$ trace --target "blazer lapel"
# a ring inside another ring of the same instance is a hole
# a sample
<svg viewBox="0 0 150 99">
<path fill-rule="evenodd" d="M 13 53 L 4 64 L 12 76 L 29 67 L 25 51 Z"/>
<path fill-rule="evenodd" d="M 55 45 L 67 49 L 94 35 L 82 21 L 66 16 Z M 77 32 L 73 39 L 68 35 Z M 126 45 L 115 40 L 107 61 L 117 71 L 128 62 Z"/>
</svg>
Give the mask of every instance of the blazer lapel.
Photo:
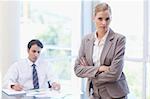
<svg viewBox="0 0 150 99">
<path fill-rule="evenodd" d="M 105 58 L 111 47 L 113 43 L 112 42 L 113 37 L 114 38 L 113 34 L 115 33 L 110 29 L 110 30 L 105 42 L 104 47 L 101 54 L 100 61 L 101 65 L 105 63 L 104 62 Z"/>
<path fill-rule="evenodd" d="M 87 55 L 89 59 L 88 58 L 89 62 L 89 65 L 93 65 L 93 59 L 92 61 L 93 52 L 93 48 L 95 39 L 94 36 L 94 32 L 92 36 L 90 37 L 92 38 L 88 38 L 87 43 L 87 53 L 88 51 Z"/>
</svg>

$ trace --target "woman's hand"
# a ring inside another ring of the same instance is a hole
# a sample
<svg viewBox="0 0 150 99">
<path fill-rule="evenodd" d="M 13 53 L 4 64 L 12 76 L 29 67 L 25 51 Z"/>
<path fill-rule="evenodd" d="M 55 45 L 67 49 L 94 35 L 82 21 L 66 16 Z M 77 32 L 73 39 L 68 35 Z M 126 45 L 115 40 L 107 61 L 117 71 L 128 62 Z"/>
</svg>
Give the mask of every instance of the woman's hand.
<svg viewBox="0 0 150 99">
<path fill-rule="evenodd" d="M 81 57 L 80 60 L 80 65 L 83 66 L 87 66 L 88 65 L 87 60 L 83 57 Z"/>
<path fill-rule="evenodd" d="M 110 67 L 108 66 L 103 65 L 99 67 L 99 72 L 102 72 L 109 71 Z"/>
</svg>

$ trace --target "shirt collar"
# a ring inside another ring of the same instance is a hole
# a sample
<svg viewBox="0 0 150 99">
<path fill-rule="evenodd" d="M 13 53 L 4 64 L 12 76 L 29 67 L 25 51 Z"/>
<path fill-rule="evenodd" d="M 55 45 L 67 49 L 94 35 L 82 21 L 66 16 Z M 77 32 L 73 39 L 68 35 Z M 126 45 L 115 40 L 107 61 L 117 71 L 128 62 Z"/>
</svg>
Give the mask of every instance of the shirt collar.
<svg viewBox="0 0 150 99">
<path fill-rule="evenodd" d="M 27 61 L 30 67 L 31 66 L 34 64 L 37 66 L 38 66 L 39 62 L 37 58 L 37 61 L 35 63 L 31 62 L 28 57 L 27 60 Z"/>
<path fill-rule="evenodd" d="M 106 33 L 102 39 L 100 41 L 97 37 L 97 31 L 95 31 L 95 43 L 93 43 L 97 45 L 101 42 L 102 43 L 104 43 L 107 37 L 110 30 L 109 28 Z"/>
</svg>

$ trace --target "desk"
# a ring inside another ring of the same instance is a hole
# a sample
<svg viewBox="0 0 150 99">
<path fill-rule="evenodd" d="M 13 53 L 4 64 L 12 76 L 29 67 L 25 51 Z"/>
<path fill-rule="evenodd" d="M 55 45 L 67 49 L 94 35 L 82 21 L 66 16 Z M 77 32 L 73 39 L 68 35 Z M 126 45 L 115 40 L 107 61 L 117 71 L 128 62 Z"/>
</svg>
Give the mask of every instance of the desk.
<svg viewBox="0 0 150 99">
<path fill-rule="evenodd" d="M 2 99 L 82 99 L 83 95 L 82 97 L 82 94 L 74 94 L 70 95 L 72 94 L 68 95 L 67 95 L 61 98 L 57 98 L 45 97 L 40 97 L 28 96 L 24 95 L 26 94 L 18 95 L 14 95 L 10 96 L 6 94 L 3 92 L 2 93 Z"/>
</svg>

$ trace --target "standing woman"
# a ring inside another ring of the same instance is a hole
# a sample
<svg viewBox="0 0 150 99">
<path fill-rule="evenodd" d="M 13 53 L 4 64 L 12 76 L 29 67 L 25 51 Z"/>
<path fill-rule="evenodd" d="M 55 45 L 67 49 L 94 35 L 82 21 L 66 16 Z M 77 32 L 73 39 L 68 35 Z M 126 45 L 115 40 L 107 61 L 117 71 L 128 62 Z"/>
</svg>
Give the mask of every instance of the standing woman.
<svg viewBox="0 0 150 99">
<path fill-rule="evenodd" d="M 94 24 L 95 22 L 96 29 L 95 33 L 92 33 L 85 36 L 82 40 L 80 48 L 78 57 L 75 62 L 75 66 L 74 68 L 75 74 L 79 77 L 84 78 L 88 78 L 87 85 L 87 89 L 86 89 L 88 97 L 91 99 L 127 99 L 127 95 L 129 91 L 125 76 L 123 72 L 124 63 L 125 45 L 125 36 L 122 35 L 114 32 L 110 27 L 109 29 L 109 25 L 111 21 L 111 10 L 108 4 L 104 3 L 99 3 L 95 8 L 95 10 L 93 18 Z"/>
</svg>

